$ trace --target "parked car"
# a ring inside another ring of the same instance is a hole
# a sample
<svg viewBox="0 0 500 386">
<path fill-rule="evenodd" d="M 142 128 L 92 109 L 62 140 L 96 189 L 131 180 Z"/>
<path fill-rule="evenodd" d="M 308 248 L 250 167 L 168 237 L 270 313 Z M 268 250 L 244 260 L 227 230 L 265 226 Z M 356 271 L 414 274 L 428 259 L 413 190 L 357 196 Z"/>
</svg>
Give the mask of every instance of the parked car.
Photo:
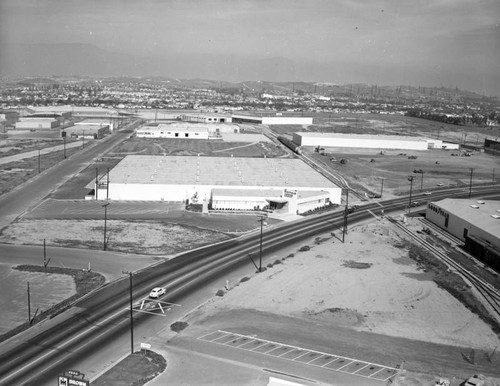
<svg viewBox="0 0 500 386">
<path fill-rule="evenodd" d="M 166 293 L 166 288 L 161 287 L 157 287 L 152 289 L 149 295 L 150 298 L 158 298 Z"/>
</svg>

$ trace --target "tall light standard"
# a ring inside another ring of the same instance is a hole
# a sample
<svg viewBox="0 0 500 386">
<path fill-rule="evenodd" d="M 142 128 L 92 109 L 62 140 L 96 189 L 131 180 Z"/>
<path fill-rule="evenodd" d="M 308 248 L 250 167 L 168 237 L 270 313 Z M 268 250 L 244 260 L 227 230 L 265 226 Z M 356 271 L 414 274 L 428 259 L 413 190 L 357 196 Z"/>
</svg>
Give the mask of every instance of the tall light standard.
<svg viewBox="0 0 500 386">
<path fill-rule="evenodd" d="M 424 190 L 423 189 L 423 185 L 424 173 L 425 173 L 422 169 L 421 174 L 421 182 L 420 191 Z"/>
<path fill-rule="evenodd" d="M 470 172 L 470 176 L 469 193 L 469 198 L 471 198 L 472 190 L 472 184 L 473 170 L 475 169 L 471 168 Z"/>
<path fill-rule="evenodd" d="M 411 209 L 412 195 L 412 188 L 413 184 L 414 176 L 408 176 L 408 181 L 410 181 L 410 191 L 409 198 L 408 213 L 411 213 Z"/>
<path fill-rule="evenodd" d="M 342 242 L 344 243 L 345 241 L 345 236 L 347 233 L 348 218 L 349 208 L 348 209 L 349 201 L 349 190 L 347 187 L 346 192 L 346 196 L 344 213 L 343 222 Z"/>
<path fill-rule="evenodd" d="M 380 196 L 382 199 L 383 194 L 384 182 L 384 178 L 381 178 L 381 191 Z"/>
<path fill-rule="evenodd" d="M 103 250 L 105 251 L 107 247 L 107 239 L 106 235 L 107 229 L 107 208 L 109 204 L 109 202 L 101 206 L 104 207 L 104 235 Z"/>
<path fill-rule="evenodd" d="M 263 233 L 263 229 L 264 221 L 266 220 L 267 216 L 265 215 L 259 215 L 260 219 L 258 220 L 260 223 L 260 241 L 259 260 L 259 265 L 258 272 L 262 272 L 262 251 Z"/>
</svg>

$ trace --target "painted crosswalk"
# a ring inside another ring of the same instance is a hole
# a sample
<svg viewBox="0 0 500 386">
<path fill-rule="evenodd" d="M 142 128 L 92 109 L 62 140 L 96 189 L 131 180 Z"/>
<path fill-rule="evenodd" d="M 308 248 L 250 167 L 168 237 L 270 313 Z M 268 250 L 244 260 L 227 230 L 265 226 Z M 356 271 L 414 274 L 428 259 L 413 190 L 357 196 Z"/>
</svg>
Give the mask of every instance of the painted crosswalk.
<svg viewBox="0 0 500 386">
<path fill-rule="evenodd" d="M 385 382 L 395 376 L 398 370 L 397 368 L 332 354 L 289 345 L 282 343 L 258 338 L 254 336 L 248 336 L 221 330 L 217 330 L 209 333 L 198 338 L 198 339 L 212 343 L 249 351 L 260 354 L 272 356 L 287 360 L 350 374 L 357 376 Z"/>
</svg>

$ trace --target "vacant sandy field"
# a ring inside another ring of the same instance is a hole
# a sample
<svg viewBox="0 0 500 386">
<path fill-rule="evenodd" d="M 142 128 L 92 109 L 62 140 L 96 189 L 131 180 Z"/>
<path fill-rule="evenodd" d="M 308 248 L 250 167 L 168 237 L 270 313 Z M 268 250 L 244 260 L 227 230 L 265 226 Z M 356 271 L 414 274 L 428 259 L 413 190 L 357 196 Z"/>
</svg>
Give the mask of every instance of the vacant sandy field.
<svg viewBox="0 0 500 386">
<path fill-rule="evenodd" d="M 155 221 L 143 221 L 137 222 L 117 220 L 108 220 L 106 232 L 108 250 L 131 253 L 159 255 L 168 256 L 189 249 L 193 249 L 230 238 L 225 234 L 209 230 L 172 224 L 168 224 Z M 46 246 L 72 247 L 77 248 L 102 249 L 104 241 L 104 228 L 102 220 L 24 220 L 13 223 L 2 231 L 0 238 L 1 243 L 33 245 L 43 245 L 45 239 Z"/>
<path fill-rule="evenodd" d="M 415 262 L 408 257 L 408 251 L 395 246 L 400 238 L 395 229 L 386 219 L 381 222 L 357 226 L 350 231 L 344 244 L 330 235 L 323 238 L 320 244 L 308 244 L 310 251 L 282 251 L 277 258 L 294 255 L 273 266 L 265 272 L 235 286 L 222 298 L 215 300 L 206 310 L 211 313 L 227 308 L 249 308 L 286 315 L 318 319 L 364 331 L 437 343 L 482 349 L 493 349 L 500 345 L 500 339 L 487 325 L 452 296 L 437 286 L 429 275 L 417 268 Z"/>
<path fill-rule="evenodd" d="M 482 320 L 434 282 L 429 274 L 418 268 L 415 262 L 408 257 L 408 250 L 401 248 L 401 237 L 394 226 L 385 219 L 375 223 L 362 224 L 351 229 L 344 244 L 329 234 L 303 244 L 311 249 L 302 253 L 298 247 L 276 253 L 266 271 L 260 274 L 256 273 L 230 285 L 223 297 L 215 297 L 184 320 L 190 325 L 217 326 L 217 321 L 223 325 L 228 314 L 234 314 L 238 309 L 250 318 L 256 311 L 275 316 L 278 324 L 287 317 L 310 321 L 311 325 L 331 326 L 332 330 L 344 328 L 401 338 L 456 347 L 459 352 L 466 353 L 476 351 L 481 357 L 482 371 L 496 378 L 489 378 L 487 385 L 500 385 L 499 356 L 495 353 L 500 344 L 499 336 Z M 450 377 L 453 386 L 460 385 L 464 378 L 473 374 L 474 369 L 463 370 L 460 355 L 440 371 L 438 366 L 432 370 L 418 360 L 420 353 L 415 353 L 415 358 L 411 358 L 414 367 L 405 369 L 395 384 L 409 386 L 432 385 L 443 373 Z M 409 226 L 421 229 L 420 223 L 411 221 Z M 483 353 L 492 354 L 491 360 L 485 361 Z M 241 322 L 243 327 L 249 324 L 247 320 Z M 330 333 L 327 328 L 323 333 Z M 233 327 L 238 323 L 233 321 Z"/>
</svg>

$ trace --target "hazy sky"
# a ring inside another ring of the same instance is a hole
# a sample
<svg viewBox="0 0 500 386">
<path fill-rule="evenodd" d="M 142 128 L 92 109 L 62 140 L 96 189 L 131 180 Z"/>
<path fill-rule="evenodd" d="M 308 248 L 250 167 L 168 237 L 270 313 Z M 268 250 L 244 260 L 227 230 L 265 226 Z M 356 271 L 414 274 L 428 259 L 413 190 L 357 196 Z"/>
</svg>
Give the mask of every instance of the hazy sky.
<svg viewBox="0 0 500 386">
<path fill-rule="evenodd" d="M 381 84 L 412 84 L 458 87 L 500 96 L 500 0 L 204 0 L 0 0 L 0 38 L 2 43 L 87 43 L 112 51 L 151 56 L 171 54 L 202 53 L 259 58 L 283 57 L 297 62 L 350 67 L 349 79 L 316 79 L 335 83 L 366 82 Z"/>
</svg>

